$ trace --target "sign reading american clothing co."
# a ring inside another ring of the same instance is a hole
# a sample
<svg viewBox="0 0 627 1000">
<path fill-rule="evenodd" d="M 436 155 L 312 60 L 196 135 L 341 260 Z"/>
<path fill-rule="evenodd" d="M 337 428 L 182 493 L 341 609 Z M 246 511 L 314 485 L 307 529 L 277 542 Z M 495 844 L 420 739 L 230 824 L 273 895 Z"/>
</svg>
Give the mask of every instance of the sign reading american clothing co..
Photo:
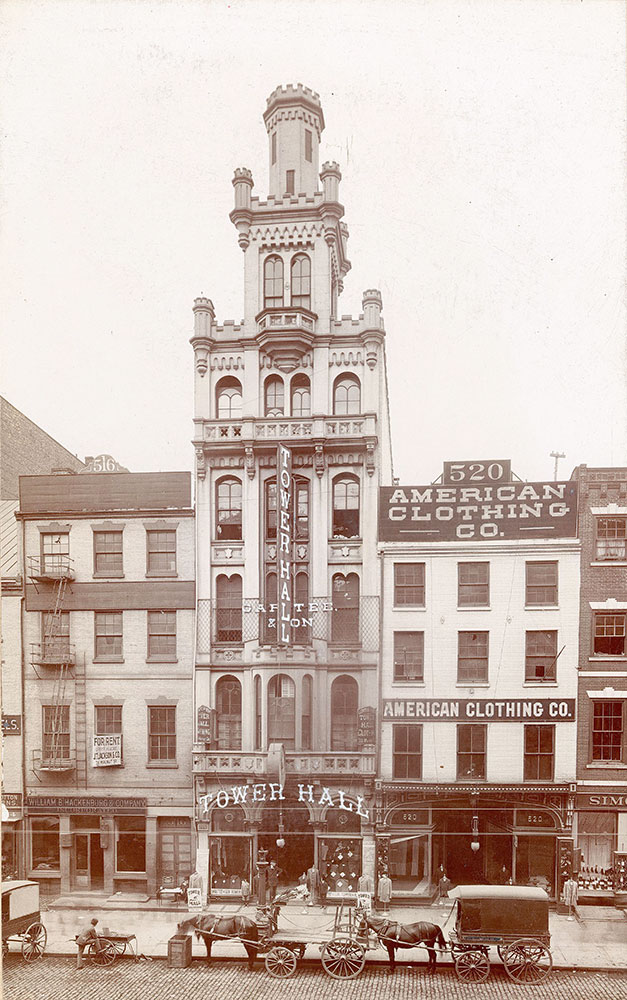
<svg viewBox="0 0 627 1000">
<path fill-rule="evenodd" d="M 518 722 L 526 720 L 560 722 L 575 722 L 576 699 L 483 699 L 479 700 L 471 699 L 387 699 L 383 705 L 383 719 L 389 721 L 400 719 L 414 719 L 447 722 L 453 720 L 476 722 L 492 721 L 499 722 Z"/>
<path fill-rule="evenodd" d="M 431 485 L 411 487 L 382 487 L 379 492 L 379 537 L 381 541 L 478 541 L 518 538 L 577 537 L 577 489 L 574 481 L 536 483 L 513 482 L 472 485 Z"/>
<path fill-rule="evenodd" d="M 52 812 L 82 814 L 136 814 L 145 813 L 147 808 L 147 798 L 114 797 L 65 796 L 45 795 L 28 795 L 25 800 L 25 804 L 30 813 Z"/>
</svg>

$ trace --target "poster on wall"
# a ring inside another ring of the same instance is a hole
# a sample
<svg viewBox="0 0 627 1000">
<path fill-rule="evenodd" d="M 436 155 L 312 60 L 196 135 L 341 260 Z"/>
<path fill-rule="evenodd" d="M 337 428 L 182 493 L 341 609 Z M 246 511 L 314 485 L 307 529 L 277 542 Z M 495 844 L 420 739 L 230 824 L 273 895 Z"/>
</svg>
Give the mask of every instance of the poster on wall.
<svg viewBox="0 0 627 1000">
<path fill-rule="evenodd" d="M 107 735 L 93 735 L 92 762 L 92 767 L 120 766 L 122 763 L 122 734 L 111 734 Z"/>
</svg>

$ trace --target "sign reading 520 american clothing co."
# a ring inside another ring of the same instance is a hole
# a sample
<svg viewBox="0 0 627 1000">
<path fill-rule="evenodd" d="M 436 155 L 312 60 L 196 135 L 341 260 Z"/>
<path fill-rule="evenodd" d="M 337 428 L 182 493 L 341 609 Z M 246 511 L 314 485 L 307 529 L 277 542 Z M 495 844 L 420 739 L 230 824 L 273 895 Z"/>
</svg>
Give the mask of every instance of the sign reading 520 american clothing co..
<svg viewBox="0 0 627 1000">
<path fill-rule="evenodd" d="M 388 699 L 383 702 L 383 720 L 394 721 L 402 719 L 427 720 L 437 722 L 459 721 L 466 722 L 513 722 L 530 721 L 575 722 L 575 699 L 441 699 Z"/>
<path fill-rule="evenodd" d="M 478 541 L 519 538 L 577 537 L 577 484 L 570 481 L 537 483 L 512 482 L 471 485 L 436 484 L 411 487 L 384 487 L 379 490 L 379 538 L 383 541 L 446 541 L 465 540 Z"/>
</svg>

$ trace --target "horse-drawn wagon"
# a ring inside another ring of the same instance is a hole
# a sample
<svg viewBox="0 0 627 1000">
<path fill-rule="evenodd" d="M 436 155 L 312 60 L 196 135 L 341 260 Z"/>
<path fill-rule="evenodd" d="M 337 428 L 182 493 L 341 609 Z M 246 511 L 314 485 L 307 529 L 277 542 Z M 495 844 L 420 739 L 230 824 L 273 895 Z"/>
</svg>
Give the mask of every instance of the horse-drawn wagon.
<svg viewBox="0 0 627 1000">
<path fill-rule="evenodd" d="M 455 925 L 449 936 L 456 973 L 460 980 L 470 983 L 483 982 L 488 978 L 490 968 L 489 951 L 495 945 L 508 975 L 514 982 L 526 985 L 535 985 L 546 979 L 552 968 L 548 917 L 549 911 L 549 897 L 544 890 L 536 887 L 472 885 L 456 887 L 449 892 L 449 897 L 455 900 Z"/>
<path fill-rule="evenodd" d="M 2 937 L 3 955 L 9 950 L 9 943 L 14 942 L 20 943 L 22 956 L 28 963 L 43 956 L 47 941 L 47 931 L 41 920 L 39 897 L 39 884 L 33 881 L 21 880 L 1 882 L 1 893 Z"/>
</svg>

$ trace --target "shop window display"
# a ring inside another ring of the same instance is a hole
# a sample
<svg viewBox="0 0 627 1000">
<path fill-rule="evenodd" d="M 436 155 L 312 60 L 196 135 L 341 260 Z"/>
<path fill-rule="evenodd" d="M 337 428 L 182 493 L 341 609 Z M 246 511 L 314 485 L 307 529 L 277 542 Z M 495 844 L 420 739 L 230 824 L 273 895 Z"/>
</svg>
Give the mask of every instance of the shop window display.
<svg viewBox="0 0 627 1000">
<path fill-rule="evenodd" d="M 240 806 L 229 809 L 215 809 L 212 818 L 212 833 L 210 851 L 210 870 L 211 890 L 217 894 L 240 894 L 243 879 L 250 883 L 250 838 L 245 832 L 245 818 Z"/>
<path fill-rule="evenodd" d="M 610 812 L 581 812 L 578 816 L 578 828 L 577 841 L 581 856 L 581 863 L 579 879 L 580 889 L 612 892 L 612 860 L 616 837 L 616 815 Z"/>
<path fill-rule="evenodd" d="M 60 866 L 59 821 L 59 817 L 45 816 L 31 818 L 32 869 L 43 871 L 58 871 Z"/>
<path fill-rule="evenodd" d="M 357 891 L 357 885 L 362 866 L 361 849 L 361 839 L 351 838 L 326 838 L 319 841 L 318 848 L 319 868 L 320 874 L 328 886 L 328 894 L 343 894 Z"/>
<path fill-rule="evenodd" d="M 556 843 L 554 837 L 535 836 L 518 834 L 516 852 L 516 883 L 520 885 L 527 885 L 540 887 L 550 895 L 554 895 L 554 877 L 556 857 Z"/>
<path fill-rule="evenodd" d="M 136 816 L 117 817 L 116 823 L 117 827 L 116 866 L 118 872 L 146 873 L 146 845 L 145 818 Z"/>
</svg>

